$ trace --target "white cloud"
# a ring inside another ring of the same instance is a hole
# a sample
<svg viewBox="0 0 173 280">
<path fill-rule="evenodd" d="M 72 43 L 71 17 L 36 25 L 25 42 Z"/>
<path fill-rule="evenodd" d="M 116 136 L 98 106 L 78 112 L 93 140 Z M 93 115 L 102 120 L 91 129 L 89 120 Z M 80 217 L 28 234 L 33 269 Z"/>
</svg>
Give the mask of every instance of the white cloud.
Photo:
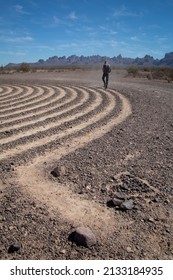
<svg viewBox="0 0 173 280">
<path fill-rule="evenodd" d="M 55 15 L 55 17 L 54 15 L 51 21 L 52 22 L 45 26 L 49 26 L 51 29 L 51 27 L 55 28 L 61 26 L 68 26 L 69 24 L 69 22 L 63 18 L 63 19 L 60 18 Z M 70 19 L 72 20 L 71 17 Z M 69 16 L 68 17 L 69 19 Z"/>
<path fill-rule="evenodd" d="M 78 18 L 75 13 L 76 12 L 71 12 L 68 16 L 69 19 L 74 20 L 78 19 Z"/>
<path fill-rule="evenodd" d="M 131 37 L 130 38 L 131 41 L 139 42 L 140 40 L 137 36 L 133 36 Z"/>
<path fill-rule="evenodd" d="M 122 5 L 120 8 L 115 10 L 113 14 L 114 17 L 137 17 L 142 15 L 142 13 L 139 13 L 133 12 L 127 9 L 125 5 Z"/>
<path fill-rule="evenodd" d="M 51 46 L 45 45 L 39 45 L 35 46 L 32 46 L 32 48 L 37 49 L 40 51 L 44 50 L 55 51 L 55 48 Z"/>
<path fill-rule="evenodd" d="M 161 27 L 157 24 L 152 24 L 148 26 L 147 25 L 148 29 L 159 29 Z"/>
<path fill-rule="evenodd" d="M 30 42 L 34 40 L 33 38 L 29 36 L 24 36 L 26 37 L 15 37 L 11 38 L 13 37 L 9 38 L 6 38 L 2 39 L 2 41 L 7 42 L 17 43 Z"/>
<path fill-rule="evenodd" d="M 110 31 L 110 35 L 117 35 L 119 33 L 117 31 L 111 30 Z"/>
<path fill-rule="evenodd" d="M 53 16 L 53 21 L 55 24 L 59 24 L 60 23 L 60 19 L 56 16 Z"/>
<path fill-rule="evenodd" d="M 157 40 L 157 41 L 161 43 L 167 41 L 169 39 L 166 37 L 155 36 L 155 37 Z"/>
<path fill-rule="evenodd" d="M 61 24 L 62 24 L 62 20 L 57 17 L 58 16 L 53 16 L 53 25 L 57 26 Z"/>
<path fill-rule="evenodd" d="M 18 52 L 12 51 L 0 51 L 0 54 L 5 55 L 18 56 L 24 56 L 27 54 L 25 52 L 21 52 L 17 51 Z"/>
<path fill-rule="evenodd" d="M 15 5 L 14 7 L 16 12 L 20 14 L 28 14 L 28 15 L 30 14 L 26 11 L 24 9 L 22 5 Z"/>
</svg>

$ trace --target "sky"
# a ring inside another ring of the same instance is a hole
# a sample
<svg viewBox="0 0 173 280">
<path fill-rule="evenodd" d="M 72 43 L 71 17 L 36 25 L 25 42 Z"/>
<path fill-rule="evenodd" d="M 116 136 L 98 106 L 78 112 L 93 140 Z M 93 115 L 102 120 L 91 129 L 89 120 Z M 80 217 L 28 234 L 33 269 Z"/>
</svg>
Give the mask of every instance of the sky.
<svg viewBox="0 0 173 280">
<path fill-rule="evenodd" d="M 9 63 L 36 62 L 40 59 L 47 59 L 53 56 L 69 56 L 74 55 L 83 56 L 97 55 L 113 57 L 120 54 L 124 57 L 129 57 L 134 58 L 139 57 L 143 57 L 147 54 L 159 59 L 163 58 L 165 54 L 173 51 L 173 0 L 146 0 L 144 1 L 134 0 L 50 0 L 0 0 L 0 65 L 5 65 Z"/>
</svg>

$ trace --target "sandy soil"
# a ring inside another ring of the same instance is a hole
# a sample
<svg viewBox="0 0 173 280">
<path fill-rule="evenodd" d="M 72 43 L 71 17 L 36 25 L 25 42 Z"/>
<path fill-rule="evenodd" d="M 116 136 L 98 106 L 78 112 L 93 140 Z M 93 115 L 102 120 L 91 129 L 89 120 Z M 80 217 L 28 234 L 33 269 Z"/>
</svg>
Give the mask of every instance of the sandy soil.
<svg viewBox="0 0 173 280">
<path fill-rule="evenodd" d="M 106 91 L 102 88 L 101 71 L 93 70 L 67 71 L 4 75 L 0 75 L 0 172 L 1 176 L 0 187 L 0 259 L 173 259 L 173 116 L 173 83 L 127 77 L 124 70 L 113 70 L 110 76 L 109 87 Z M 89 248 L 77 245 L 69 239 L 70 232 L 78 225 L 89 227 L 96 236 L 97 244 Z M 121 192 L 128 199 L 133 199 L 134 208 L 125 211 L 113 206 L 111 202 L 117 192 Z M 12 253 L 9 249 L 15 242 L 19 243 L 19 250 Z M 61 175 L 54 177 L 52 172 L 58 166 Z"/>
</svg>

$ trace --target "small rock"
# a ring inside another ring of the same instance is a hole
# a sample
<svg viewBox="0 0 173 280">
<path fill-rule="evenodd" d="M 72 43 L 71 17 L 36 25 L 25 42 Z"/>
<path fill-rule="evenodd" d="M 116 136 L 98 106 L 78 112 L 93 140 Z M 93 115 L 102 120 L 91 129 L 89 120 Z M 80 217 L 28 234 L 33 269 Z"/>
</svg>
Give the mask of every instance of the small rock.
<svg viewBox="0 0 173 280">
<path fill-rule="evenodd" d="M 134 206 L 133 201 L 132 199 L 128 200 L 127 200 L 121 203 L 123 204 L 120 205 L 120 209 L 123 210 L 129 210 L 133 209 Z"/>
<path fill-rule="evenodd" d="M 129 189 L 127 184 L 125 183 L 121 185 L 121 189 L 126 190 L 128 190 Z"/>
<path fill-rule="evenodd" d="M 151 200 L 151 201 L 155 203 L 160 201 L 159 200 L 159 199 L 155 197 Z"/>
<path fill-rule="evenodd" d="M 155 222 L 154 218 L 150 217 L 148 219 L 149 222 L 154 223 Z"/>
<path fill-rule="evenodd" d="M 66 249 L 63 249 L 59 252 L 62 254 L 66 254 Z"/>
<path fill-rule="evenodd" d="M 117 198 L 113 198 L 112 200 L 112 204 L 115 206 L 120 206 L 122 204 L 122 200 Z"/>
<path fill-rule="evenodd" d="M 125 195 L 119 192 L 114 192 L 114 197 L 120 200 L 124 201 L 125 199 Z"/>
<path fill-rule="evenodd" d="M 126 249 L 128 253 L 132 253 L 133 252 L 132 248 L 128 246 Z"/>
<path fill-rule="evenodd" d="M 168 200 L 167 198 L 164 202 L 165 204 L 169 204 L 170 202 L 169 198 Z"/>
<path fill-rule="evenodd" d="M 110 178 L 109 182 L 112 182 L 110 183 L 114 182 L 114 179 Z"/>
<path fill-rule="evenodd" d="M 165 228 L 168 228 L 169 230 L 170 226 L 169 224 L 165 224 Z"/>
<path fill-rule="evenodd" d="M 77 244 L 80 245 L 87 247 L 88 247 L 92 246 L 96 244 L 96 238 L 92 231 L 87 227 L 79 226 L 81 227 L 77 227 L 70 235 L 69 238 Z"/>
<path fill-rule="evenodd" d="M 119 192 L 114 192 L 114 196 L 111 201 L 108 202 L 108 204 L 111 208 L 112 207 L 116 206 L 114 207 L 118 206 L 118 207 L 123 203 L 121 202 L 125 201 L 125 197 L 124 194 L 123 194 Z"/>
<path fill-rule="evenodd" d="M 10 231 L 14 229 L 14 227 L 13 226 L 9 226 L 9 229 Z"/>
<path fill-rule="evenodd" d="M 86 190 L 89 190 L 87 191 L 91 190 L 91 185 L 87 185 L 86 188 Z"/>
<path fill-rule="evenodd" d="M 64 166 L 57 166 L 52 172 L 51 170 L 51 174 L 55 177 L 57 177 L 64 176 L 66 172 L 66 171 Z"/>
<path fill-rule="evenodd" d="M 21 243 L 19 242 L 15 242 L 14 244 L 10 245 L 9 250 L 8 248 L 8 253 L 13 253 L 19 251 L 21 247 Z"/>
</svg>

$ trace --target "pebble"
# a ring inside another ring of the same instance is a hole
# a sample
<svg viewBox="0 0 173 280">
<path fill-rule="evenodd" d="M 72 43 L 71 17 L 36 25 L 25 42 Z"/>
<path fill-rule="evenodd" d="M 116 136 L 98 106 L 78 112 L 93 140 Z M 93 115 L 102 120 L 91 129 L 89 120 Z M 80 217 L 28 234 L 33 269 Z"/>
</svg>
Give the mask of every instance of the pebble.
<svg viewBox="0 0 173 280">
<path fill-rule="evenodd" d="M 66 254 L 66 249 L 63 249 L 59 252 L 62 254 Z"/>
<path fill-rule="evenodd" d="M 122 200 L 121 199 L 113 198 L 112 201 L 113 205 L 116 206 L 120 206 L 122 204 Z"/>
<path fill-rule="evenodd" d="M 159 200 L 159 199 L 155 197 L 155 199 L 154 197 L 151 201 L 155 203 L 160 201 Z"/>
<path fill-rule="evenodd" d="M 9 250 L 8 248 L 8 253 L 13 253 L 19 251 L 21 247 L 21 243 L 16 241 L 14 244 L 10 245 Z"/>
<path fill-rule="evenodd" d="M 109 201 L 109 205 L 110 203 L 111 207 L 118 206 L 118 207 L 123 203 L 121 202 L 125 201 L 125 197 L 124 194 L 123 194 L 119 192 L 114 192 L 113 194 L 114 198 L 113 196 L 112 200 Z"/>
<path fill-rule="evenodd" d="M 129 210 L 133 209 L 134 206 L 133 201 L 132 199 L 128 200 L 127 200 L 121 203 L 120 208 L 122 210 Z"/>
<path fill-rule="evenodd" d="M 119 192 L 114 192 L 114 197 L 120 200 L 124 200 L 123 201 L 125 200 L 125 195 Z"/>
<path fill-rule="evenodd" d="M 133 252 L 132 248 L 128 246 L 126 249 L 128 253 L 132 253 Z"/>
<path fill-rule="evenodd" d="M 14 229 L 14 227 L 13 226 L 9 226 L 9 229 L 10 231 Z"/>
<path fill-rule="evenodd" d="M 150 217 L 148 219 L 149 222 L 154 223 L 155 222 L 154 218 Z"/>
<path fill-rule="evenodd" d="M 121 187 L 121 189 L 126 190 L 128 190 L 129 189 L 127 184 L 124 183 Z"/>
</svg>

